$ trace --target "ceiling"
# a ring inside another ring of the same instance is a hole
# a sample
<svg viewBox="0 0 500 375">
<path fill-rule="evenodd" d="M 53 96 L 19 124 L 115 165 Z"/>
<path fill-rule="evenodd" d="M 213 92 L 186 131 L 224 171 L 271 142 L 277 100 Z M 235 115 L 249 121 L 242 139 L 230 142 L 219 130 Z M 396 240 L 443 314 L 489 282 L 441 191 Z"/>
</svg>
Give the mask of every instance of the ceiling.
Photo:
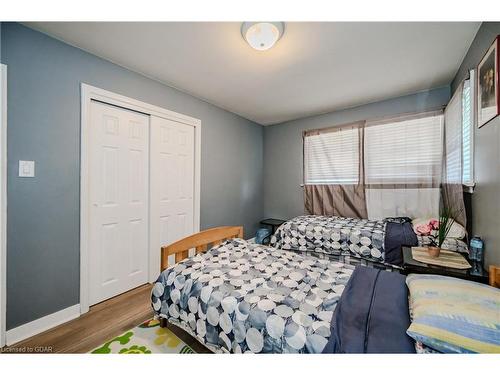
<svg viewBox="0 0 500 375">
<path fill-rule="evenodd" d="M 241 23 L 207 22 L 200 23 L 188 22 L 137 23 L 31 22 L 26 25 L 108 60 L 174 87 L 260 124 L 267 125 L 355 106 L 449 84 L 453 78 L 479 27 L 480 22 L 392 23 L 286 23 L 284 35 L 273 48 L 267 51 L 256 51 L 249 47 L 240 34 Z"/>
</svg>

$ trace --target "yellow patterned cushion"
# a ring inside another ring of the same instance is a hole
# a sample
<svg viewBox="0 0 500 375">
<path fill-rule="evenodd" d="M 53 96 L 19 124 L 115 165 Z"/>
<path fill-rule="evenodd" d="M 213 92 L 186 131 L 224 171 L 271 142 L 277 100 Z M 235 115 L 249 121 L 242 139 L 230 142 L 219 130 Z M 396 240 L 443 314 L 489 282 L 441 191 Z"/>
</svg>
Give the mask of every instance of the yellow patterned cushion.
<svg viewBox="0 0 500 375">
<path fill-rule="evenodd" d="M 445 353 L 500 353 L 500 290 L 486 285 L 454 278 L 434 275 L 420 275 L 412 274 L 407 277 L 407 283 L 410 293 L 410 305 L 412 310 L 413 320 L 406 333 L 413 338 L 438 351 Z"/>
</svg>

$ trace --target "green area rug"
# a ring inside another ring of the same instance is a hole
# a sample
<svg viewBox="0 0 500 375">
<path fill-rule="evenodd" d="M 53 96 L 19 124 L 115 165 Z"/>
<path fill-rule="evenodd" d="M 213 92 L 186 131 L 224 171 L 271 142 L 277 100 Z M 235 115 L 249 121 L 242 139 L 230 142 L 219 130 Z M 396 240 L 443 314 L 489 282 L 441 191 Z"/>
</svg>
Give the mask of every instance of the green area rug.
<svg viewBox="0 0 500 375">
<path fill-rule="evenodd" d="M 158 320 L 151 319 L 113 339 L 105 343 L 101 346 L 91 351 L 90 354 L 140 354 L 163 353 L 183 354 L 190 353 L 195 353 L 192 349 L 167 328 L 161 328 Z"/>
</svg>

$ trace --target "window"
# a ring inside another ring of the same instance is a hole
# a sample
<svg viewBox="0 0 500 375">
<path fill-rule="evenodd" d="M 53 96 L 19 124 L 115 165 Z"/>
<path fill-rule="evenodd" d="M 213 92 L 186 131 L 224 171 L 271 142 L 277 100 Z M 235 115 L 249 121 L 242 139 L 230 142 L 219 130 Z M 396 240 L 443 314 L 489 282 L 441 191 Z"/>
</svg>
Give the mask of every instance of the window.
<svg viewBox="0 0 500 375">
<path fill-rule="evenodd" d="M 461 92 L 457 92 L 450 101 L 444 114 L 440 111 L 404 116 L 389 120 L 377 121 L 369 121 L 364 124 L 308 132 L 304 138 L 304 168 L 305 184 L 358 184 L 362 173 L 362 183 L 369 185 L 391 185 L 406 184 L 435 186 L 442 180 L 443 154 L 446 158 L 446 181 L 452 183 L 462 183 L 469 186 L 473 185 L 473 86 L 473 76 L 471 71 L 471 79 L 466 81 Z M 446 150 L 443 150 L 443 137 L 446 130 Z"/>
<path fill-rule="evenodd" d="M 406 119 L 396 120 L 379 124 L 375 123 L 366 125 L 365 132 L 364 152 L 365 180 L 366 184 L 432 184 L 440 180 L 442 160 L 442 133 L 443 115 L 435 113 Z"/>
<path fill-rule="evenodd" d="M 359 165 L 360 145 L 359 126 L 349 126 L 320 131 L 313 132 L 304 136 L 304 170 L 305 184 L 359 184 Z"/>
<path fill-rule="evenodd" d="M 462 100 L 462 184 L 469 186 L 474 186 L 473 163 L 473 142 L 474 120 L 473 116 L 474 112 L 473 104 L 474 104 L 473 96 L 474 82 L 474 71 L 471 71 L 469 79 L 464 82 Z"/>
<path fill-rule="evenodd" d="M 462 106 L 463 92 L 462 87 L 456 90 L 445 109 L 445 164 L 446 172 L 444 181 L 447 183 L 456 184 L 462 184 L 462 110 Z"/>
<path fill-rule="evenodd" d="M 457 90 L 448 104 L 445 111 L 446 152 L 446 178 L 447 182 L 472 186 L 474 185 L 473 170 L 473 142 L 474 120 L 473 116 L 474 112 L 473 103 L 473 71 L 471 71 L 470 79 L 466 80 Z"/>
</svg>

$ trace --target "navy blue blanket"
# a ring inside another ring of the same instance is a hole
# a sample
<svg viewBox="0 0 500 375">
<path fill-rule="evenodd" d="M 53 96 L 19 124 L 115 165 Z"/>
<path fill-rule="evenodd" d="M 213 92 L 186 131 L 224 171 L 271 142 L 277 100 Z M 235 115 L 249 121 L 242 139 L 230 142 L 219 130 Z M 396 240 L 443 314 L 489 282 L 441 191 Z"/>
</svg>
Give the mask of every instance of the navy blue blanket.
<svg viewBox="0 0 500 375">
<path fill-rule="evenodd" d="M 410 218 L 386 218 L 387 223 L 386 223 L 384 244 L 385 252 L 385 262 L 394 265 L 403 266 L 402 247 L 405 246 L 409 247 L 418 245 L 418 239 L 413 230 Z"/>
<path fill-rule="evenodd" d="M 350 279 L 338 303 L 331 321 L 331 335 L 323 353 L 415 353 L 414 341 L 407 335 L 406 331 L 410 324 L 408 302 L 408 294 L 404 276 L 397 273 L 380 270 L 363 266 L 357 266 Z"/>
</svg>

